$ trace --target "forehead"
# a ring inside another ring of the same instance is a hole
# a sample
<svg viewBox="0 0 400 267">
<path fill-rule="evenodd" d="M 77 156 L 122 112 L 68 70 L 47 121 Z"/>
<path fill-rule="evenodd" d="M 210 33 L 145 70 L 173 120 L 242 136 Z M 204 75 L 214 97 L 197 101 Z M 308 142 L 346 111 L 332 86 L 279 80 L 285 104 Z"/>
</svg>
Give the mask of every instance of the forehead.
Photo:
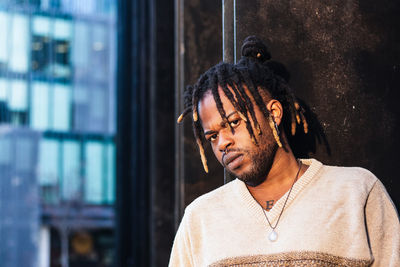
<svg viewBox="0 0 400 267">
<path fill-rule="evenodd" d="M 200 118 L 204 131 L 214 128 L 221 124 L 222 120 L 215 101 L 213 96 L 211 90 L 208 90 L 204 95 L 199 102 L 198 110 Z M 221 88 L 219 86 L 218 90 L 221 101 L 226 114 L 229 114 L 235 111 L 235 108 L 226 96 Z"/>
</svg>

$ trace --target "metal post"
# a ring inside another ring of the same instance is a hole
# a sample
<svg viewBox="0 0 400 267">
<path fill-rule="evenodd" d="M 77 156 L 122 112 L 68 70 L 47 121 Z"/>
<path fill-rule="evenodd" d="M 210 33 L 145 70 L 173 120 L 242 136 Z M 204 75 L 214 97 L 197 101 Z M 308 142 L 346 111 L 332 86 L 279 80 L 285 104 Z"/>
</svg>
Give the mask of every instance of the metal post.
<svg viewBox="0 0 400 267">
<path fill-rule="evenodd" d="M 175 66 L 175 108 L 176 106 L 175 117 L 177 118 L 184 108 L 182 96 L 184 88 L 184 0 L 175 0 Z M 176 124 L 175 127 L 175 189 L 175 229 L 177 229 L 183 214 L 184 206 L 184 166 L 183 162 L 184 158 L 184 149 L 183 144 L 184 132 L 182 126 Z"/>
<path fill-rule="evenodd" d="M 223 30 L 222 28 L 223 36 L 223 61 L 226 62 L 235 63 L 236 61 L 236 4 L 236 0 L 222 0 L 222 8 Z"/>
</svg>

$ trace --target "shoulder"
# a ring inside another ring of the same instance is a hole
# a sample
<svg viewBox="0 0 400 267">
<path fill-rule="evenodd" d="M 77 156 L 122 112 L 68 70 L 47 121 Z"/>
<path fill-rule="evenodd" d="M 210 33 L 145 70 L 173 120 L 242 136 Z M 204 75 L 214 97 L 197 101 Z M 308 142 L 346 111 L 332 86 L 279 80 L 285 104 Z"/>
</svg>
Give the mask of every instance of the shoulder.
<svg viewBox="0 0 400 267">
<path fill-rule="evenodd" d="M 356 182 L 371 184 L 375 183 L 378 180 L 376 176 L 370 171 L 364 168 L 360 167 L 347 167 L 335 166 L 323 165 L 323 169 L 322 170 L 324 175 L 329 177 L 338 179 L 339 181 Z"/>
<path fill-rule="evenodd" d="M 344 192 L 353 193 L 358 192 L 363 195 L 368 195 L 374 186 L 378 179 L 373 173 L 368 170 L 364 168 L 358 167 L 345 167 L 324 165 L 321 169 L 320 177 L 319 181 L 327 185 L 333 189 L 340 190 Z"/>
<path fill-rule="evenodd" d="M 240 185 L 238 180 L 234 180 L 226 184 L 207 193 L 200 196 L 187 206 L 185 210 L 185 214 L 190 215 L 195 215 L 200 216 L 206 213 L 215 212 L 226 207 L 229 203 L 232 198 L 234 193 Z"/>
</svg>

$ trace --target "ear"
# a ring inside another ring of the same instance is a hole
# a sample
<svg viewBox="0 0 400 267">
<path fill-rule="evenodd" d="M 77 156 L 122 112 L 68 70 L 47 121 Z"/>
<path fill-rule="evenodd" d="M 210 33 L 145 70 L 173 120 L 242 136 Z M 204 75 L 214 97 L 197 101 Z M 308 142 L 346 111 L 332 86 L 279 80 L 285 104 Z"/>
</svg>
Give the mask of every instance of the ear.
<svg viewBox="0 0 400 267">
<path fill-rule="evenodd" d="M 279 101 L 275 99 L 271 99 L 267 104 L 266 106 L 272 116 L 272 118 L 278 126 L 279 126 L 282 120 L 283 114 L 283 109 L 282 105 Z"/>
</svg>

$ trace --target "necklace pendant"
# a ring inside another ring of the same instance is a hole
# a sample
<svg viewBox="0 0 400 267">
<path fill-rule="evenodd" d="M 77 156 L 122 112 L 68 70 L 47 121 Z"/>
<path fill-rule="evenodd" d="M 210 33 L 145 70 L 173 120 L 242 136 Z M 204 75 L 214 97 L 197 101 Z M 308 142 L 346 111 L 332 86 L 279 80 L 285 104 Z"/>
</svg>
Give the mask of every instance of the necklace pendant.
<svg viewBox="0 0 400 267">
<path fill-rule="evenodd" d="M 268 239 L 272 242 L 276 241 L 278 237 L 278 234 L 274 231 L 276 230 L 272 230 L 272 232 L 268 235 Z"/>
</svg>

